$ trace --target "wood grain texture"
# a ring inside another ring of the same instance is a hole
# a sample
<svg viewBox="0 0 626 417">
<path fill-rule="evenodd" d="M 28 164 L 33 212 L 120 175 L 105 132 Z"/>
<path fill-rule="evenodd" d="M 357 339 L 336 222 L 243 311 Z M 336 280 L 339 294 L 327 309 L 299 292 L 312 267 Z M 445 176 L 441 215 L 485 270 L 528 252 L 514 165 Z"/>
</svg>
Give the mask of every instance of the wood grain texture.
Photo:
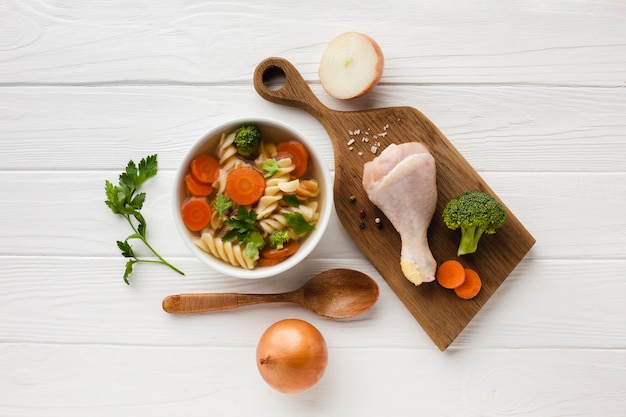
<svg viewBox="0 0 626 417">
<path fill-rule="evenodd" d="M 50 345 L 24 343 L 18 344 L 8 343 L 1 348 L 5 360 L 19 365 L 0 378 L 0 390 L 14 394 L 0 401 L 0 414 L 6 415 L 61 417 L 113 417 L 130 412 L 160 417 L 183 413 L 192 414 L 205 409 L 221 415 L 248 415 L 251 401 L 259 416 L 288 415 L 297 409 L 299 416 L 340 415 L 359 414 L 369 416 L 426 414 L 430 416 L 490 416 L 523 415 L 533 417 L 552 415 L 592 415 L 615 416 L 623 403 L 623 393 L 626 387 L 623 377 L 626 354 L 621 350 L 594 351 L 576 350 L 562 352 L 551 349 L 526 350 L 480 349 L 465 349 L 453 355 L 443 355 L 437 351 L 379 348 L 374 352 L 378 360 L 372 360 L 372 350 L 367 348 L 329 350 L 329 365 L 324 376 L 314 388 L 296 396 L 279 395 L 263 383 L 254 366 L 255 346 L 243 346 L 232 348 L 165 346 Z M 66 364 L 62 374 L 52 364 Z M 35 393 L 38 402 L 23 401 Z M 350 388 L 337 395 L 337 386 Z M 362 396 L 375 388 L 378 395 Z M 390 357 L 400 366 L 388 366 Z M 394 384 L 393 381 L 411 381 L 410 384 Z M 70 397 L 57 393 L 81 393 Z"/>
<path fill-rule="evenodd" d="M 288 58 L 302 63 L 300 69 L 307 80 L 317 82 L 318 63 L 326 43 L 341 32 L 355 30 L 370 34 L 381 46 L 387 58 L 383 84 L 446 84 L 622 86 L 626 31 L 624 4 L 610 0 L 573 2 L 564 0 L 549 3 L 516 1 L 499 4 L 492 2 L 469 4 L 453 0 L 426 0 L 418 3 L 394 0 L 363 5 L 353 1 L 339 5 L 332 0 L 300 4 L 294 9 L 290 0 L 274 0 L 262 6 L 249 1 L 237 5 L 201 0 L 186 1 L 184 6 L 174 0 L 156 4 L 144 0 L 135 0 L 130 4 L 113 1 L 95 6 L 89 2 L 69 6 L 43 3 L 6 0 L 8 10 L 3 10 L 0 71 L 1 83 L 54 84 L 231 84 L 247 83 L 256 64 L 267 56 L 289 54 Z"/>
<path fill-rule="evenodd" d="M 441 0 L 365 2 L 355 0 L 303 2 L 285 0 L 222 2 L 200 0 L 151 2 L 147 0 L 67 1 L 0 0 L 0 335 L 0 415 L 25 417 L 218 415 L 363 417 L 396 416 L 622 416 L 626 407 L 626 287 L 623 283 L 626 266 L 626 77 L 626 6 L 616 0 L 482 1 Z M 452 143 L 538 241 L 446 351 L 441 353 L 334 216 L 321 243 L 304 262 L 281 276 L 255 282 L 221 276 L 193 258 L 176 235 L 170 208 L 174 171 L 190 145 L 212 127 L 232 118 L 259 116 L 275 118 L 294 125 L 314 142 L 330 167 L 334 162 L 334 148 L 320 122 L 305 111 L 264 101 L 251 86 L 255 66 L 267 56 L 283 56 L 296 65 L 316 97 L 329 108 L 348 111 L 405 105 L 419 109 Z M 302 284 L 313 275 L 337 266 L 360 270 L 375 278 L 381 291 L 377 304 L 363 315 L 347 320 L 327 320 L 297 306 L 282 304 L 183 317 L 163 313 L 160 302 L 168 294 L 206 292 L 282 292 Z M 328 342 L 330 358 L 325 378 L 314 389 L 297 396 L 280 396 L 264 384 L 254 365 L 254 348 L 265 328 L 286 317 L 303 318 L 318 327 Z M 184 278 L 155 264 L 138 267 L 128 288 L 122 281 L 124 262 L 114 242 L 127 235 L 127 225 L 107 211 L 102 201 L 104 179 L 115 179 L 128 160 L 158 152 L 160 173 L 148 183 L 145 210 L 151 240 L 164 256 L 186 272 Z M 346 102 L 327 97 L 316 74 L 325 43 L 345 30 L 365 31 L 382 46 L 387 64 L 380 85 L 364 97 Z"/>
<path fill-rule="evenodd" d="M 0 158 L 0 165 L 4 170 L 51 171 L 110 171 L 114 174 L 132 157 L 138 158 L 150 152 L 158 152 L 160 170 L 175 170 L 189 147 L 211 128 L 233 118 L 256 116 L 279 118 L 297 127 L 314 141 L 330 167 L 334 165 L 333 149 L 326 133 L 315 118 L 297 108 L 279 107 L 260 98 L 249 84 L 230 86 L 149 86 L 104 86 L 100 88 L 59 86 L 36 88 L 4 87 L 0 96 L 0 122 L 6 138 Z M 622 132 L 626 130 L 626 95 L 621 88 L 573 88 L 546 86 L 527 88 L 520 86 L 444 86 L 402 85 L 381 86 L 362 98 L 346 103 L 328 99 L 321 86 L 313 84 L 310 89 L 327 105 L 340 110 L 358 110 L 406 105 L 420 109 L 443 133 L 479 172 L 551 172 L 604 173 L 626 172 L 626 145 Z"/>
<path fill-rule="evenodd" d="M 447 202 L 464 191 L 482 191 L 499 198 L 468 162 L 434 124 L 414 107 L 395 107 L 347 112 L 332 110 L 322 104 L 314 95 L 295 67 L 284 58 L 267 58 L 259 64 L 254 74 L 254 87 L 260 95 L 271 102 L 303 109 L 318 119 L 329 134 L 335 154 L 334 200 L 338 217 L 349 234 L 439 348 L 445 350 L 499 287 L 535 243 L 535 240 L 508 208 L 506 224 L 492 237 L 481 239 L 480 252 L 462 258 L 463 265 L 479 272 L 484 284 L 478 296 L 471 300 L 463 300 L 435 284 L 416 287 L 405 278 L 400 267 L 400 253 L 402 245 L 400 237 L 381 211 L 368 198 L 362 184 L 363 164 L 371 160 L 389 144 L 416 141 L 424 144 L 435 158 L 437 169 L 437 206 L 428 233 L 429 246 L 438 264 L 449 259 L 455 259 L 458 246 L 458 233 L 450 232 L 441 219 L 441 214 Z M 276 70 L 286 78 L 279 88 L 271 88 L 267 79 Z M 350 140 L 366 141 L 366 147 L 350 146 Z M 376 227 L 372 220 L 377 217 L 383 219 L 383 228 Z M 362 209 L 369 220 L 369 228 L 358 213 Z"/>
</svg>

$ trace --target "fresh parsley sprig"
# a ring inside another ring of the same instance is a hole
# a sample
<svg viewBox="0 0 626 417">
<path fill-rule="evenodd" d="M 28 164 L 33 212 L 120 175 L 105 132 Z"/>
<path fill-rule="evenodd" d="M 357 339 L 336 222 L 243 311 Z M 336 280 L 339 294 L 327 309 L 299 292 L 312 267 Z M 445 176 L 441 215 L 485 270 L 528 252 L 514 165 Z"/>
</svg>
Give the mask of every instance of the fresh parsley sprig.
<svg viewBox="0 0 626 417">
<path fill-rule="evenodd" d="M 298 212 L 294 212 L 292 213 L 283 213 L 288 225 L 292 228 L 294 232 L 298 235 L 302 234 L 315 229 L 315 227 L 309 224 L 304 217 L 302 213 Z"/>
<path fill-rule="evenodd" d="M 125 170 L 119 177 L 119 184 L 115 185 L 106 179 L 105 186 L 106 197 L 105 204 L 116 214 L 122 215 L 128 222 L 134 232 L 122 241 L 117 241 L 117 245 L 124 257 L 128 259 L 123 277 L 126 284 L 130 284 L 128 279 L 133 271 L 133 266 L 137 263 L 162 263 L 183 276 L 184 273 L 161 257 L 148 242 L 146 236 L 147 222 L 140 212 L 146 197 L 145 193 L 137 193 L 138 189 L 146 180 L 155 176 L 158 170 L 157 154 L 142 159 L 137 166 L 134 161 L 130 160 Z M 136 256 L 129 241 L 133 239 L 139 239 L 159 259 L 141 259 Z"/>
<path fill-rule="evenodd" d="M 258 255 L 260 250 L 265 246 L 265 242 L 262 236 L 255 227 L 255 223 L 257 219 L 257 213 L 253 210 L 248 210 L 242 206 L 238 206 L 236 216 L 229 218 L 223 222 L 229 228 L 221 239 L 224 241 L 239 241 L 244 248 L 245 253 L 248 258 L 253 259 Z"/>
</svg>

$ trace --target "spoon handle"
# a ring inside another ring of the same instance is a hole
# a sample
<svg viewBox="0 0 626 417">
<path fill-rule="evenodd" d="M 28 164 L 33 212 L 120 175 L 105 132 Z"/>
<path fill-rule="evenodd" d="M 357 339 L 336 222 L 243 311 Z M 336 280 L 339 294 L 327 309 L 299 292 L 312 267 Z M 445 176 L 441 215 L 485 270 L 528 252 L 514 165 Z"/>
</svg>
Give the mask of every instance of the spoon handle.
<svg viewBox="0 0 626 417">
<path fill-rule="evenodd" d="M 163 310 L 169 313 L 178 314 L 196 313 L 203 312 L 217 311 L 236 308 L 242 306 L 272 302 L 287 302 L 292 301 L 293 294 L 288 293 L 282 294 L 250 294 L 228 293 L 200 293 L 196 294 L 180 294 L 167 296 L 162 303 Z"/>
</svg>

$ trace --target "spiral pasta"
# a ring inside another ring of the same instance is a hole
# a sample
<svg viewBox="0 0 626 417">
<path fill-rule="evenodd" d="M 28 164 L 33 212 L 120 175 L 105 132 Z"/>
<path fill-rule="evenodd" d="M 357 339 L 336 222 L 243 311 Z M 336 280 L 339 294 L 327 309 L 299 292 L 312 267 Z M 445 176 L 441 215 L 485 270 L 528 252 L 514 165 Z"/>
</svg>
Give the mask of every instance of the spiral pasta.
<svg viewBox="0 0 626 417">
<path fill-rule="evenodd" d="M 277 152 L 277 148 L 275 144 L 266 142 L 262 142 L 259 148 L 259 155 L 255 161 L 257 166 L 264 161 L 273 157 Z"/>
<path fill-rule="evenodd" d="M 278 203 L 282 198 L 285 192 L 291 189 L 296 189 L 299 184 L 299 180 L 290 181 L 289 174 L 295 167 L 290 158 L 284 158 L 277 161 L 279 169 L 274 175 L 266 180 L 264 195 L 259 200 L 255 208 L 257 215 L 257 219 L 264 219 L 277 209 Z"/>
<path fill-rule="evenodd" d="M 312 226 L 316 224 L 319 218 L 318 203 L 317 201 L 311 201 L 306 204 L 301 204 L 297 207 L 284 207 L 270 216 L 259 221 L 258 225 L 262 232 L 268 235 L 280 230 L 284 230 L 287 231 L 291 239 L 296 240 L 300 239 L 302 236 L 295 233 L 292 227 L 288 224 L 287 219 L 284 214 L 301 213 L 305 220 Z"/>
<path fill-rule="evenodd" d="M 213 231 L 207 228 L 196 241 L 196 245 L 206 252 L 234 266 L 238 266 L 247 269 L 253 269 L 255 266 L 258 259 L 258 255 L 254 258 L 250 258 L 245 254 L 241 245 L 237 243 L 233 243 L 229 241 L 224 241 L 219 237 L 215 237 Z"/>
<path fill-rule="evenodd" d="M 237 150 L 234 145 L 234 141 L 236 133 L 237 132 L 233 132 L 229 134 L 223 133 L 221 137 L 218 145 L 217 154 L 220 168 L 228 172 L 233 168 L 236 161 Z"/>
<path fill-rule="evenodd" d="M 265 235 L 270 235 L 275 232 L 281 230 L 287 230 L 289 234 L 291 239 L 296 239 L 297 237 L 290 229 L 288 225 L 287 220 L 281 211 L 274 213 L 266 218 L 262 219 L 258 222 L 258 226 Z"/>
<path fill-rule="evenodd" d="M 295 192 L 296 195 L 299 200 L 302 201 L 306 200 L 312 197 L 317 197 L 319 194 L 319 185 L 317 180 L 308 179 L 306 180 L 299 181 L 299 185 Z"/>
</svg>

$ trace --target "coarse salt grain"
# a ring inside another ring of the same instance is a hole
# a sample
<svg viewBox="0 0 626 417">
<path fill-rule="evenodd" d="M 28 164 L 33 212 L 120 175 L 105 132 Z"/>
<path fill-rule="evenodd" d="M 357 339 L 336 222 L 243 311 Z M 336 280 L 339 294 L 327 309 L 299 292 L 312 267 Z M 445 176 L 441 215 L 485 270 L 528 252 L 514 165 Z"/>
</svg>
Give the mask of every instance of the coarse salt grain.
<svg viewBox="0 0 626 417">
<path fill-rule="evenodd" d="M 352 145 L 356 142 L 355 141 L 354 139 L 350 139 L 347 143 L 348 146 Z"/>
<path fill-rule="evenodd" d="M 363 154 L 362 150 L 361 152 L 360 150 L 358 153 L 359 156 L 362 156 Z"/>
<path fill-rule="evenodd" d="M 378 149 L 378 147 L 374 146 L 373 145 L 370 149 L 372 153 L 376 154 L 376 153 Z"/>
</svg>

